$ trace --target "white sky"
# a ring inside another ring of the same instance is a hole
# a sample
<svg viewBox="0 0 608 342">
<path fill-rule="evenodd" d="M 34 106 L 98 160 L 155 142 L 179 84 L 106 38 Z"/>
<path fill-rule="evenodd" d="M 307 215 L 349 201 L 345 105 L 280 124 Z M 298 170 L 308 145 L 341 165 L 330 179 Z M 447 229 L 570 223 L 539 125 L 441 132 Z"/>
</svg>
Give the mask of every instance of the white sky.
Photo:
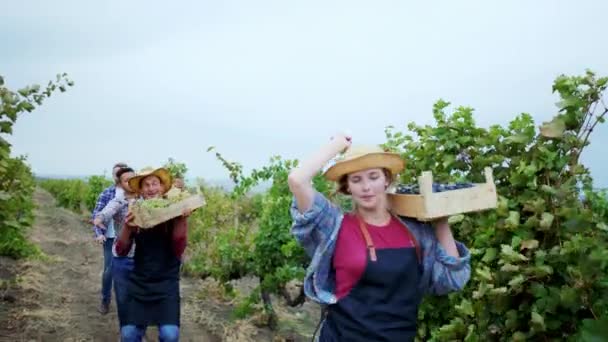
<svg viewBox="0 0 608 342">
<path fill-rule="evenodd" d="M 385 126 L 392 125 L 405 129 L 407 122 L 430 123 L 432 103 L 441 98 L 458 105 L 473 106 L 479 125 L 504 124 L 522 112 L 529 112 L 539 124 L 556 114 L 556 97 L 550 93 L 553 80 L 560 74 L 582 74 L 588 67 L 603 76 L 608 75 L 608 50 L 605 20 L 607 1 L 433 1 L 180 1 L 175 3 L 147 1 L 9 1 L 0 12 L 0 71 L 11 88 L 44 82 L 65 71 L 77 84 L 64 94 L 57 94 L 38 110 L 19 119 L 12 138 L 14 154 L 26 154 L 35 172 L 42 174 L 80 175 L 101 174 L 117 161 L 127 161 L 137 168 L 159 164 L 172 157 L 189 165 L 188 177 L 227 178 L 227 173 L 206 148 L 214 144 L 227 158 L 242 162 L 247 169 L 264 165 L 273 154 L 300 159 L 325 142 L 333 132 L 348 128 L 358 143 L 383 143 Z M 608 187 L 608 166 L 599 146 L 608 142 L 606 124 L 595 132 L 593 142 L 582 158 L 591 168 L 598 187 Z"/>
</svg>

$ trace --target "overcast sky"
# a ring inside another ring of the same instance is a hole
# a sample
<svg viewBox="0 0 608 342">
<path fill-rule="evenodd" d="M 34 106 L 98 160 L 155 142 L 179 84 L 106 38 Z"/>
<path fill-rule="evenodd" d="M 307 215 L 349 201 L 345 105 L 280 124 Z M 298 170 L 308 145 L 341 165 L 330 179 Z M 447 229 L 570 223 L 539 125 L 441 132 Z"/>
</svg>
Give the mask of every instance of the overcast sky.
<svg viewBox="0 0 608 342">
<path fill-rule="evenodd" d="M 539 124 L 556 114 L 556 97 L 551 92 L 552 81 L 560 74 L 582 74 L 588 68 L 604 76 L 608 75 L 608 50 L 605 15 L 608 11 L 608 1 L 425 1 L 174 1 L 29 1 L 7 1 L 0 12 L 0 71 L 10 88 L 45 82 L 61 72 L 67 72 L 76 84 L 65 93 L 54 96 L 34 113 L 20 116 L 12 139 L 14 154 L 26 154 L 35 172 L 42 174 L 82 175 L 101 174 L 117 161 L 125 161 L 137 167 L 161 164 L 170 156 L 189 165 L 189 177 L 226 178 L 227 174 L 206 147 L 214 145 L 228 158 L 242 162 L 247 169 L 264 165 L 272 154 L 301 159 L 326 141 L 333 132 L 348 128 L 358 143 L 383 143 L 385 125 L 404 127 L 410 120 L 422 124 L 431 122 L 431 105 L 441 97 L 455 105 L 472 106 L 479 125 L 504 124 L 522 112 L 529 112 Z M 608 166 L 600 145 L 608 142 L 608 123 L 594 132 L 592 144 L 582 158 L 591 168 L 598 187 L 608 187 Z"/>
</svg>

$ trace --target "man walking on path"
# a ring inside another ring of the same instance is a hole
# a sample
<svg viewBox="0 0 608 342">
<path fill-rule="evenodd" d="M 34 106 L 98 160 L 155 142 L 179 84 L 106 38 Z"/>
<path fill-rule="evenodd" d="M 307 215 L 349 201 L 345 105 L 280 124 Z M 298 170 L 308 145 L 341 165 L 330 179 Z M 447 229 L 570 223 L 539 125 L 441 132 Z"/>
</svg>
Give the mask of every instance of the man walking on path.
<svg viewBox="0 0 608 342">
<path fill-rule="evenodd" d="M 109 305 L 111 300 L 112 278 L 112 271 L 111 267 L 112 255 L 112 248 L 115 237 L 115 233 L 112 220 L 108 220 L 108 222 L 104 222 L 106 229 L 102 229 L 96 226 L 92 228 L 94 232 L 96 241 L 103 246 L 104 268 L 103 267 L 101 290 L 101 298 L 98 310 L 103 316 L 109 312 Z M 91 219 L 93 220 L 96 216 L 98 212 L 102 210 L 110 201 L 115 195 L 116 189 L 116 185 L 119 181 L 116 176 L 117 171 L 124 167 L 128 166 L 124 163 L 116 163 L 112 169 L 112 176 L 115 183 L 102 191 L 97 200 L 96 205 L 92 213 Z"/>
</svg>

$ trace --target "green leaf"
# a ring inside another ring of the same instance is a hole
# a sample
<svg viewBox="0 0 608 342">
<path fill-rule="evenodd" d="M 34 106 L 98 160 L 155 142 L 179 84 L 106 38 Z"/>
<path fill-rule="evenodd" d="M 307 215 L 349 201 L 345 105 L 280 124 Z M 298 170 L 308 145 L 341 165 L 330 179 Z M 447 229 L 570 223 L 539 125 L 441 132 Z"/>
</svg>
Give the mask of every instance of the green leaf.
<svg viewBox="0 0 608 342">
<path fill-rule="evenodd" d="M 448 223 L 451 225 L 459 223 L 463 221 L 465 216 L 462 214 L 457 214 L 459 215 L 454 215 L 449 217 L 448 219 Z"/>
<path fill-rule="evenodd" d="M 558 190 L 548 185 L 542 185 L 540 190 L 548 194 L 552 195 L 556 195 Z"/>
<path fill-rule="evenodd" d="M 524 240 L 526 241 L 522 241 L 521 245 L 520 250 L 528 249 L 530 250 L 538 248 L 539 244 L 539 241 L 537 240 Z"/>
<path fill-rule="evenodd" d="M 505 221 L 507 227 L 511 228 L 515 228 L 519 226 L 520 220 L 520 213 L 517 211 L 510 211 L 509 214 L 508 218 Z"/>
<path fill-rule="evenodd" d="M 505 321 L 505 326 L 508 330 L 512 330 L 516 328 L 517 327 L 518 317 L 518 312 L 515 310 L 509 310 L 506 314 L 507 319 Z"/>
<path fill-rule="evenodd" d="M 456 305 L 456 310 L 463 315 L 467 316 L 474 317 L 474 312 L 473 307 L 470 301 L 463 299 L 460 305 Z"/>
<path fill-rule="evenodd" d="M 493 278 L 489 269 L 485 268 L 477 268 L 475 271 L 477 275 L 478 275 L 483 279 L 487 281 L 492 281 L 493 279 Z"/>
<path fill-rule="evenodd" d="M 499 215 L 503 216 L 507 216 L 509 211 L 508 208 L 508 200 L 504 197 L 503 196 L 499 196 L 498 198 L 496 211 Z"/>
<path fill-rule="evenodd" d="M 584 319 L 582 322 L 581 342 L 603 342 L 608 341 L 608 317 L 604 317 L 604 318 L 596 320 L 588 319 Z"/>
<path fill-rule="evenodd" d="M 547 265 L 540 265 L 536 266 L 532 267 L 534 268 L 529 269 L 529 273 L 538 278 L 542 278 L 550 275 L 553 274 L 553 269 L 551 266 Z"/>
<path fill-rule="evenodd" d="M 466 336 L 465 337 L 464 342 L 477 342 L 479 341 L 479 337 L 475 332 L 476 325 L 472 324 L 468 326 L 468 332 Z"/>
<path fill-rule="evenodd" d="M 5 201 L 10 200 L 12 198 L 11 194 L 4 191 L 0 190 L 0 200 Z"/>
<path fill-rule="evenodd" d="M 533 283 L 531 287 L 531 291 L 535 298 L 542 298 L 547 296 L 548 294 L 548 292 L 544 285 L 543 285 L 539 283 Z"/>
<path fill-rule="evenodd" d="M 523 275 L 518 275 L 509 281 L 508 285 L 513 288 L 519 287 L 519 286 L 525 282 L 525 279 Z"/>
<path fill-rule="evenodd" d="M 554 219 L 554 215 L 550 214 L 552 213 L 544 212 L 542 215 L 541 221 L 540 223 L 540 227 L 546 230 L 550 228 L 552 224 Z"/>
<path fill-rule="evenodd" d="M 498 252 L 496 248 L 488 248 L 482 259 L 483 262 L 485 263 L 489 263 L 496 259 Z"/>
<path fill-rule="evenodd" d="M 509 290 L 505 287 L 501 287 L 493 289 L 490 290 L 490 294 L 495 295 L 503 295 L 507 293 L 508 291 Z"/>
<path fill-rule="evenodd" d="M 538 331 L 545 331 L 546 328 L 543 316 L 534 311 L 531 314 L 531 325 Z"/>
<path fill-rule="evenodd" d="M 512 337 L 513 342 L 522 342 L 527 340 L 526 334 L 522 333 L 524 332 L 515 332 Z"/>
<path fill-rule="evenodd" d="M 547 138 L 561 138 L 566 130 L 566 126 L 564 120 L 560 118 L 554 118 L 551 122 L 545 123 L 541 126 L 540 131 L 541 135 Z"/>
<path fill-rule="evenodd" d="M 504 272 L 518 272 L 520 271 L 520 267 L 516 265 L 508 264 L 506 264 L 502 266 L 500 270 Z"/>
<path fill-rule="evenodd" d="M 512 237 L 511 242 L 511 247 L 514 249 L 518 248 L 520 245 L 522 241 L 522 239 L 518 236 L 516 235 Z"/>
<path fill-rule="evenodd" d="M 20 89 L 17 91 L 21 96 L 26 97 L 29 95 L 29 87 L 24 88 Z"/>
<path fill-rule="evenodd" d="M 0 121 L 0 133 L 3 133 L 12 134 L 12 123 L 8 121 Z"/>
<path fill-rule="evenodd" d="M 501 245 L 501 258 L 507 262 L 518 262 L 530 260 L 527 257 L 513 250 L 513 247 L 509 245 Z"/>
<path fill-rule="evenodd" d="M 505 138 L 504 141 L 505 143 L 510 144 L 521 144 L 529 142 L 530 139 L 529 138 L 526 134 L 517 134 L 519 135 L 515 135 Z"/>
<path fill-rule="evenodd" d="M 560 291 L 560 301 L 561 305 L 574 311 L 578 309 L 579 305 L 579 296 L 576 290 L 572 288 L 567 286 L 563 286 Z"/>
<path fill-rule="evenodd" d="M 445 155 L 444 157 L 443 164 L 442 162 L 443 167 L 447 169 L 451 165 L 453 164 L 455 160 L 455 156 L 450 154 L 451 155 Z"/>
</svg>

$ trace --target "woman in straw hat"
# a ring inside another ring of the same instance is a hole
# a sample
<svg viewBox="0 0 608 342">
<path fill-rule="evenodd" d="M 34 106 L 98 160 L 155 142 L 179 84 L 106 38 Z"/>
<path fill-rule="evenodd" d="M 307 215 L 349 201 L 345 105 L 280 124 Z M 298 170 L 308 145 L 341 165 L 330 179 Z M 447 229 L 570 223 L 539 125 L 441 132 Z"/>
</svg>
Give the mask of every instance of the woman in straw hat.
<svg viewBox="0 0 608 342">
<path fill-rule="evenodd" d="M 119 255 L 127 255 L 133 243 L 137 245 L 133 258 L 134 266 L 129 278 L 128 289 L 128 299 L 126 304 L 124 324 L 121 328 L 121 336 L 123 341 L 141 341 L 148 325 L 157 325 L 159 329 L 159 337 L 161 341 L 179 341 L 180 311 L 179 274 L 181 263 L 181 258 L 186 246 L 187 232 L 187 217 L 189 213 L 147 229 L 141 229 L 133 224 L 133 216 L 130 212 L 126 217 L 125 225 L 116 244 L 116 250 Z M 164 168 L 155 169 L 145 168 L 137 175 L 129 180 L 129 187 L 141 196 L 144 200 L 163 197 L 171 187 L 172 181 L 170 173 Z"/>
<path fill-rule="evenodd" d="M 419 304 L 424 294 L 440 295 L 462 289 L 470 277 L 470 253 L 464 245 L 454 240 L 446 218 L 430 224 L 392 215 L 388 207 L 386 191 L 394 177 L 403 169 L 404 163 L 398 154 L 388 153 L 377 147 L 351 147 L 351 137 L 339 134 L 310 158 L 291 171 L 288 180 L 294 199 L 291 211 L 294 221 L 292 232 L 312 260 L 304 282 L 305 295 L 324 306 L 319 341 L 413 341 L 416 335 L 416 323 Z M 331 159 L 344 150 L 344 156 L 323 174 L 326 178 L 337 183 L 339 191 L 351 196 L 355 209 L 346 214 L 313 188 L 311 180 Z"/>
</svg>

